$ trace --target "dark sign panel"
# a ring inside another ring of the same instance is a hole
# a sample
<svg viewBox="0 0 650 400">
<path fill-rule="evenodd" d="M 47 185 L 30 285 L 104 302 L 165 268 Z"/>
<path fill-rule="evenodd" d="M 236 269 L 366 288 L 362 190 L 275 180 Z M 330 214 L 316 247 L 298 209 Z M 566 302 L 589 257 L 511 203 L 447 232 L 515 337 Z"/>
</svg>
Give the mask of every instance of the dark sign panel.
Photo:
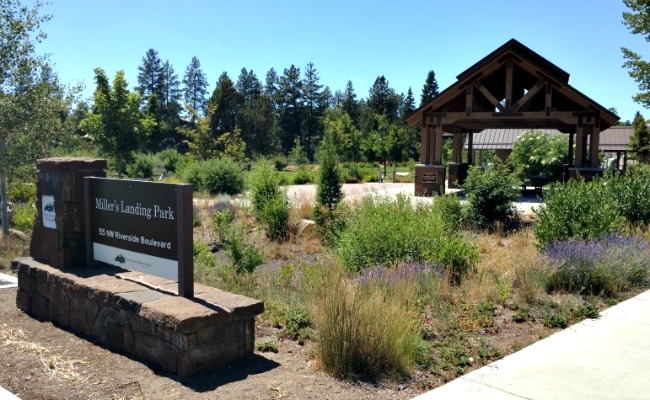
<svg viewBox="0 0 650 400">
<path fill-rule="evenodd" d="M 187 184 L 179 185 L 130 180 L 101 178 L 86 178 L 87 228 L 87 242 L 91 255 L 91 262 L 100 262 L 161 277 L 179 282 L 179 294 L 187 293 L 187 288 L 183 289 L 181 283 L 192 286 L 192 186 Z"/>
</svg>

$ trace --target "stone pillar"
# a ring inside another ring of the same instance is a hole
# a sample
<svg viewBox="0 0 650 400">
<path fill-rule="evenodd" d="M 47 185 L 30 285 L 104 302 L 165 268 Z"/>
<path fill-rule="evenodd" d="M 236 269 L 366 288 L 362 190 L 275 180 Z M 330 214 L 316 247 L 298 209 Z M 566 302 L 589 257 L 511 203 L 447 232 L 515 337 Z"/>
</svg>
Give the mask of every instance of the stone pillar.
<svg viewBox="0 0 650 400">
<path fill-rule="evenodd" d="M 85 234 L 85 202 L 83 178 L 87 176 L 106 176 L 104 171 L 107 166 L 106 160 L 100 159 L 76 158 L 46 158 L 37 161 L 38 178 L 37 183 L 37 198 L 36 205 L 37 211 L 30 246 L 30 255 L 37 261 L 61 269 L 76 266 L 82 266 L 86 264 Z"/>
</svg>

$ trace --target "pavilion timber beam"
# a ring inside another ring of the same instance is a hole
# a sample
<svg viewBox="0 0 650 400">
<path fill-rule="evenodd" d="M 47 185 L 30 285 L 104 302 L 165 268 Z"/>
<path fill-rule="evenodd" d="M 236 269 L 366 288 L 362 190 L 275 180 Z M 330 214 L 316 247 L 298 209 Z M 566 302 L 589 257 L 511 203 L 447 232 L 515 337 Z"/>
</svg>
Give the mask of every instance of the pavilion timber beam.
<svg viewBox="0 0 650 400">
<path fill-rule="evenodd" d="M 505 111 L 504 107 L 500 104 L 499 100 L 494 96 L 492 94 L 488 89 L 484 87 L 480 81 L 476 80 L 475 82 L 474 80 L 473 86 L 477 88 L 486 98 L 493 106 L 501 111 Z"/>
<path fill-rule="evenodd" d="M 552 111 L 548 116 L 545 112 L 534 112 L 528 111 L 526 112 L 473 112 L 470 117 L 467 117 L 465 112 L 432 112 L 426 115 L 429 119 L 441 117 L 450 120 L 462 120 L 467 119 L 476 120 L 487 119 L 485 120 L 504 119 L 541 119 L 572 120 L 575 125 L 577 117 L 597 116 L 595 112 Z"/>
<path fill-rule="evenodd" d="M 531 89 L 512 106 L 512 112 L 518 112 L 545 86 L 546 82 L 544 79 L 540 79 Z"/>
</svg>

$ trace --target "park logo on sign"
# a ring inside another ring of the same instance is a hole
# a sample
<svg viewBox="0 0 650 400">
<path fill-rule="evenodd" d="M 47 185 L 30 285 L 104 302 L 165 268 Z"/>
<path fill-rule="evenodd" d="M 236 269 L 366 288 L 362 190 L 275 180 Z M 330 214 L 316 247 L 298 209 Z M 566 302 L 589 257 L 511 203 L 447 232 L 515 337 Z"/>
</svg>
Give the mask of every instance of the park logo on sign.
<svg viewBox="0 0 650 400">
<path fill-rule="evenodd" d="M 43 195 L 42 198 L 42 209 L 43 227 L 49 228 L 56 229 L 56 215 L 54 207 L 54 196 L 47 196 Z"/>
</svg>

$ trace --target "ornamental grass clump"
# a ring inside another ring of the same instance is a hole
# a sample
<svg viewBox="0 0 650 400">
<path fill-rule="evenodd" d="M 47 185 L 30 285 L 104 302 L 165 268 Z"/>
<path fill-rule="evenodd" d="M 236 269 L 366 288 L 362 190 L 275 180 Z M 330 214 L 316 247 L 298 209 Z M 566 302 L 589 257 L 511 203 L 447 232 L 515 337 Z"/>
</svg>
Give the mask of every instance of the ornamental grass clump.
<svg viewBox="0 0 650 400">
<path fill-rule="evenodd" d="M 383 378 L 396 378 L 408 375 L 413 367 L 413 360 L 418 340 L 414 333 L 415 319 L 411 317 L 402 300 L 410 296 L 404 294 L 388 293 L 382 289 L 380 285 L 363 284 L 346 278 L 342 271 L 334 271 L 323 284 L 323 289 L 315 298 L 315 322 L 319 337 L 316 354 L 322 368 L 327 372 L 339 378 L 373 381 Z M 408 288 L 406 284 L 399 288 Z"/>
<path fill-rule="evenodd" d="M 549 244 L 544 253 L 547 259 L 550 270 L 545 280 L 545 288 L 548 293 L 560 291 L 578 294 L 613 296 L 632 287 L 647 283 L 648 275 L 650 268 L 650 255 L 648 244 L 642 238 L 616 235 L 606 235 L 597 239 L 583 241 L 579 240 L 559 241 Z"/>
</svg>

